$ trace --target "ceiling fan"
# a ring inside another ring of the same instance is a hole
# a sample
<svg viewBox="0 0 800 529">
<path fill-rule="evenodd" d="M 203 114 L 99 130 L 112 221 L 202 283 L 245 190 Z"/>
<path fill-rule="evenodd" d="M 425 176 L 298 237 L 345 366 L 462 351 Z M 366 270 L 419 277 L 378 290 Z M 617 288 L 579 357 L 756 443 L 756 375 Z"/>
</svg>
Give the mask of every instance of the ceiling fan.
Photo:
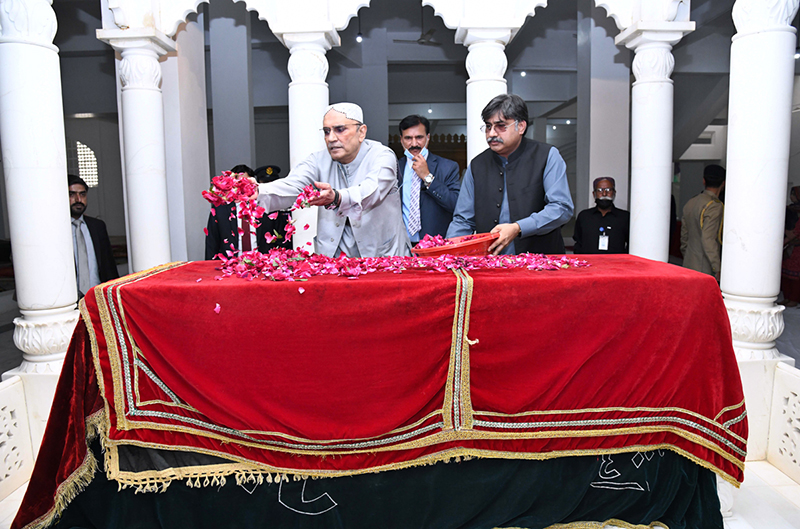
<svg viewBox="0 0 800 529">
<path fill-rule="evenodd" d="M 436 30 L 434 29 L 430 29 L 425 33 L 424 26 L 423 8 L 421 5 L 421 29 L 420 38 L 412 40 L 408 39 L 393 39 L 393 42 L 400 43 L 416 43 L 422 45 L 437 46 L 441 46 L 442 43 L 431 40 L 433 35 Z"/>
</svg>

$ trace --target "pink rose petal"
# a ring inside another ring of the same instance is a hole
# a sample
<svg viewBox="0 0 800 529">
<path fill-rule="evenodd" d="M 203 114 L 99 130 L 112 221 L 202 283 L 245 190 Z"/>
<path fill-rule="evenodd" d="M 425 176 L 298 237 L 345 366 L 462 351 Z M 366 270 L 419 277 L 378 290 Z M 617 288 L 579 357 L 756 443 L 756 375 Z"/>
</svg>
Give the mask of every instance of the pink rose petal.
<svg viewBox="0 0 800 529">
<path fill-rule="evenodd" d="M 219 314 L 221 308 L 219 304 L 217 303 L 214 309 L 214 312 L 217 314 Z"/>
<path fill-rule="evenodd" d="M 299 287 L 298 290 L 299 293 L 302 294 L 306 291 L 305 290 L 303 287 Z"/>
</svg>

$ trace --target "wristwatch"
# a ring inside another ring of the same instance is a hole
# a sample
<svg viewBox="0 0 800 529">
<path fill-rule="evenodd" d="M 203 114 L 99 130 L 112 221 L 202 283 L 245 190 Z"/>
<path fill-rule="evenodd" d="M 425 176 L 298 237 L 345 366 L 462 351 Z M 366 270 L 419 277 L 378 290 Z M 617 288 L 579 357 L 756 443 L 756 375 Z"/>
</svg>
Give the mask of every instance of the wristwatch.
<svg viewBox="0 0 800 529">
<path fill-rule="evenodd" d="M 434 179 L 434 176 L 431 174 L 433 173 L 429 173 L 423 180 L 426 187 L 429 187 L 432 183 Z"/>
</svg>

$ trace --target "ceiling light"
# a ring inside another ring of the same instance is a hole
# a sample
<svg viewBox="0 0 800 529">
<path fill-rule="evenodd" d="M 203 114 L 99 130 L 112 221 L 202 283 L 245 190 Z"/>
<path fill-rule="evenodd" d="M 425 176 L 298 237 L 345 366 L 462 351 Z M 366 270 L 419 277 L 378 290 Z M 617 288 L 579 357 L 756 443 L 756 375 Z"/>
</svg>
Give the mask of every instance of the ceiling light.
<svg viewBox="0 0 800 529">
<path fill-rule="evenodd" d="M 795 60 L 800 59 L 800 51 L 798 51 L 794 54 L 794 58 Z"/>
<path fill-rule="evenodd" d="M 361 33 L 360 17 L 358 17 L 358 32 L 356 37 L 356 41 L 357 43 L 361 43 L 363 40 L 362 31 Z"/>
<path fill-rule="evenodd" d="M 429 107 L 427 111 L 430 115 L 433 112 L 430 104 Z"/>
<path fill-rule="evenodd" d="M 363 39 L 362 34 L 359 32 L 356 37 L 356 39 L 357 43 L 361 43 Z"/>
<path fill-rule="evenodd" d="M 520 74 L 521 77 L 525 77 L 527 75 L 526 71 L 521 71 Z"/>
<path fill-rule="evenodd" d="M 552 126 L 553 130 L 556 130 L 558 128 L 554 125 Z"/>
<path fill-rule="evenodd" d="M 570 120 L 566 120 L 566 124 L 569 125 L 571 124 L 571 121 Z"/>
</svg>

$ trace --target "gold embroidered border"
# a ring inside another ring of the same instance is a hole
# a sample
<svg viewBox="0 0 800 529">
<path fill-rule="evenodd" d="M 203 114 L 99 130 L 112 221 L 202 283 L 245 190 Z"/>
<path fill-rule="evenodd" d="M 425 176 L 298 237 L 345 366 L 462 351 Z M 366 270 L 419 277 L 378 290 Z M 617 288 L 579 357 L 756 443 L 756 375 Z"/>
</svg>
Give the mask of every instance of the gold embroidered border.
<svg viewBox="0 0 800 529">
<path fill-rule="evenodd" d="M 473 425 L 473 411 L 471 397 L 470 362 L 470 348 L 471 342 L 468 336 L 470 323 L 471 304 L 474 287 L 474 279 L 464 270 L 457 271 L 465 278 L 467 284 L 465 306 L 463 310 L 462 340 L 460 344 L 461 366 L 460 374 L 461 384 L 460 406 L 458 412 L 461 419 L 461 429 L 472 429 Z"/>
<path fill-rule="evenodd" d="M 746 440 L 726 430 L 721 434 L 702 424 L 669 414 L 657 416 L 624 417 L 618 418 L 550 421 L 536 422 L 530 424 L 513 422 L 501 423 L 477 419 L 475 421 L 479 426 L 500 431 L 524 431 L 530 429 L 538 429 L 542 431 L 556 431 L 560 428 L 585 426 L 592 430 L 600 427 L 618 425 L 624 422 L 631 423 L 636 422 L 649 424 L 655 421 L 659 422 L 683 424 L 687 430 L 697 431 L 705 433 L 709 438 L 713 438 L 720 446 L 724 445 L 738 453 L 743 457 L 746 455 Z M 736 446 L 725 434 L 737 439 L 743 447 Z"/>
<path fill-rule="evenodd" d="M 612 526 L 624 529 L 654 529 L 656 528 L 669 529 L 669 527 L 661 522 L 655 521 L 647 525 L 633 524 L 617 519 L 609 519 L 603 522 L 592 522 L 588 521 L 574 522 L 567 524 L 554 524 L 544 529 L 600 529 Z M 493 528 L 496 529 L 528 529 L 530 528 L 513 527 L 511 528 Z"/>
<path fill-rule="evenodd" d="M 726 412 L 742 407 L 744 404 L 744 400 L 740 403 L 723 409 L 713 420 L 700 414 L 686 409 L 675 407 L 612 407 L 592 408 L 561 410 L 538 410 L 513 414 L 506 414 L 498 412 L 482 411 L 475 411 L 474 416 L 501 417 L 520 417 L 544 415 L 571 414 L 592 413 L 621 412 L 677 412 L 686 414 L 713 425 L 722 430 L 732 437 L 746 445 L 746 440 L 732 431 L 723 424 L 718 422 L 718 418 Z"/>
<path fill-rule="evenodd" d="M 442 413 L 444 425 L 444 429 L 449 430 L 453 429 L 454 405 L 454 393 L 457 359 L 457 355 L 460 354 L 460 339 L 461 303 L 463 287 L 462 278 L 455 270 L 453 270 L 456 280 L 456 288 L 454 306 L 454 315 L 451 336 L 451 346 L 449 358 L 449 362 Z"/>
<path fill-rule="evenodd" d="M 600 529 L 611 526 L 619 527 L 623 529 L 654 529 L 656 528 L 669 529 L 668 526 L 659 521 L 655 521 L 647 525 L 633 524 L 617 519 L 610 519 L 603 522 L 575 522 L 567 524 L 554 524 L 544 529 Z"/>
<path fill-rule="evenodd" d="M 139 487 L 143 485 L 161 484 L 175 480 L 207 478 L 211 479 L 238 474 L 250 475 L 275 473 L 284 476 L 292 475 L 299 479 L 314 478 L 342 477 L 389 471 L 477 458 L 542 461 L 562 457 L 613 454 L 648 451 L 660 449 L 670 450 L 711 471 L 738 488 L 740 484 L 737 479 L 722 470 L 684 450 L 671 444 L 641 445 L 609 449 L 572 450 L 544 453 L 525 453 L 463 448 L 452 448 L 411 460 L 392 463 L 375 467 L 346 470 L 302 470 L 258 464 L 238 456 L 228 455 L 224 456 L 232 463 L 213 465 L 206 473 L 206 467 L 200 466 L 176 468 L 163 471 L 149 471 L 138 473 L 123 472 L 119 470 L 117 450 L 115 445 L 124 443 L 111 442 L 106 451 L 106 471 L 109 479 L 114 479 L 123 486 Z M 220 455 L 213 451 L 192 447 L 152 446 L 145 443 L 129 442 L 125 444 L 154 448 L 202 453 L 210 455 Z"/>
<path fill-rule="evenodd" d="M 377 453 L 412 449 L 425 448 L 441 443 L 457 441 L 486 440 L 500 440 L 579 437 L 593 437 L 670 432 L 695 444 L 703 447 L 727 460 L 740 469 L 744 468 L 744 462 L 723 450 L 720 446 L 701 437 L 676 427 L 655 426 L 651 427 L 632 427 L 586 431 L 532 432 L 495 432 L 476 430 L 445 430 L 417 439 L 388 446 L 336 451 L 302 450 L 279 447 L 268 448 L 275 452 L 311 456 L 349 455 L 363 453 Z M 169 427 L 154 423 L 138 423 L 135 427 L 146 427 L 154 430 L 169 431 L 179 431 L 193 435 L 203 435 L 217 439 L 223 442 L 230 442 L 226 437 L 203 432 L 184 427 Z M 182 448 L 151 443 L 134 443 L 130 441 L 120 441 L 119 444 L 134 444 L 140 446 L 173 450 L 197 451 L 197 448 Z M 595 452 L 590 451 L 581 453 L 601 454 L 612 450 L 616 453 L 630 451 L 630 447 L 621 447 L 617 449 L 606 449 Z M 245 441 L 240 441 L 237 445 L 263 449 L 263 444 Z M 229 459 L 233 456 L 225 452 L 216 452 L 211 450 L 206 453 Z M 705 466 L 721 474 L 725 472 L 708 463 Z M 690 456 L 693 460 L 702 461 L 695 456 Z M 251 460 L 250 464 L 259 464 Z"/>
<path fill-rule="evenodd" d="M 698 457 L 683 449 L 668 443 L 662 443 L 653 445 L 640 445 L 603 449 L 587 449 L 531 453 L 508 452 L 466 448 L 455 448 L 445 453 L 454 453 L 453 450 L 462 455 L 478 455 L 490 458 L 523 459 L 541 460 L 571 455 L 595 455 L 653 450 L 659 448 L 666 448 L 678 453 L 702 466 L 711 470 L 738 487 L 737 480 L 720 468 Z M 240 461 L 249 466 L 256 465 L 269 471 L 314 476 L 343 476 L 415 466 L 414 460 L 365 469 L 325 471 L 313 471 L 272 467 L 267 465 L 226 453 L 194 447 L 185 447 L 134 441 L 114 441 L 108 440 L 109 446 L 127 444 L 150 448 L 203 453 Z M 437 433 L 432 436 L 402 444 L 370 450 L 353 451 L 346 453 L 380 452 L 418 448 L 426 448 L 436 444 L 453 441 L 464 441 L 485 439 L 500 440 L 534 438 L 543 436 L 520 434 L 514 435 L 504 434 L 500 435 L 473 430 L 460 432 L 450 430 Z M 622 435 L 634 433 L 656 433 L 667 430 L 696 444 L 702 445 L 732 463 L 736 467 L 743 470 L 745 464 L 729 454 L 720 451 L 718 446 L 703 439 L 689 434 L 681 429 L 661 428 L 630 428 L 623 430 L 591 432 L 591 436 L 602 436 L 608 433 Z M 276 450 L 274 451 L 313 456 L 331 456 L 331 452 L 302 452 L 291 450 Z M 107 452 L 107 470 L 118 467 L 117 463 L 108 459 L 109 450 Z M 580 432 L 563 432 L 563 434 L 551 437 L 571 437 Z M 431 455 L 420 458 L 421 464 L 428 464 Z M 253 446 L 253 443 L 237 443 L 246 446 Z"/>
</svg>

